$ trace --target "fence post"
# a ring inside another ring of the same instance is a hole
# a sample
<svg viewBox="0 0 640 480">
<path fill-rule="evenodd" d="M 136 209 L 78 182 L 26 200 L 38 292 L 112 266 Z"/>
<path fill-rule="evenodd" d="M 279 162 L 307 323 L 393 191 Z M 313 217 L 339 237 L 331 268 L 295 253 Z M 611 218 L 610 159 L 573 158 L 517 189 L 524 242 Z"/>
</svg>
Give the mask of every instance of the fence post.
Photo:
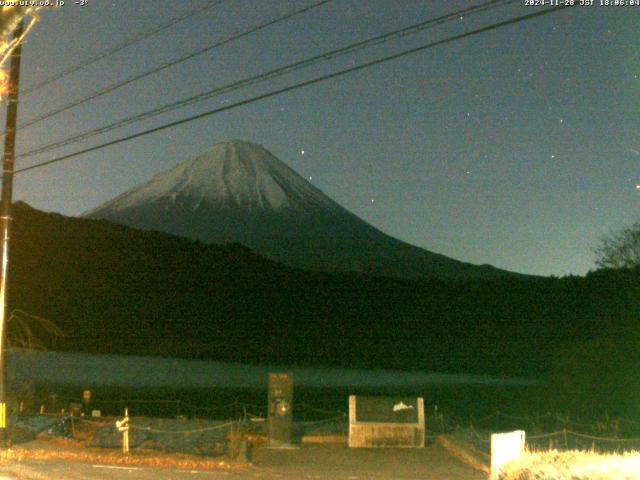
<svg viewBox="0 0 640 480">
<path fill-rule="evenodd" d="M 122 448 L 123 454 L 127 455 L 129 452 L 129 433 L 128 435 L 129 427 L 129 422 L 128 409 L 129 408 L 125 407 L 124 412 L 124 419 L 116 421 L 116 426 L 121 433 L 122 431 Z"/>
<path fill-rule="evenodd" d="M 128 413 L 128 409 L 129 408 L 125 407 L 125 417 L 127 424 L 126 423 L 126 428 L 123 433 L 124 433 L 123 438 L 124 436 L 123 443 L 123 453 L 128 455 L 129 451 L 129 427 L 128 422 L 129 418 Z"/>
</svg>

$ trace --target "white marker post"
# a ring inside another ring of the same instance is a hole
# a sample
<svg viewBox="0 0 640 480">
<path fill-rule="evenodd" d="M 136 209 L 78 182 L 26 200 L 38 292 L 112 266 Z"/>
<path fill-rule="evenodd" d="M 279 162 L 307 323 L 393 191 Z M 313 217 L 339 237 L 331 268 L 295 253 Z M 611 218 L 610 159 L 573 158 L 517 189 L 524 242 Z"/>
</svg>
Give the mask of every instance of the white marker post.
<svg viewBox="0 0 640 480">
<path fill-rule="evenodd" d="M 507 463 L 518 458 L 524 453 L 525 447 L 525 431 L 514 431 L 514 432 L 495 434 L 491 434 L 491 465 L 490 480 L 497 480 L 501 474 L 503 466 Z"/>
<path fill-rule="evenodd" d="M 124 416 L 125 417 L 121 420 L 116 421 L 116 426 L 121 433 L 122 431 L 122 450 L 125 455 L 129 453 L 129 437 L 128 433 L 129 429 L 129 423 L 128 408 L 125 408 Z"/>
</svg>

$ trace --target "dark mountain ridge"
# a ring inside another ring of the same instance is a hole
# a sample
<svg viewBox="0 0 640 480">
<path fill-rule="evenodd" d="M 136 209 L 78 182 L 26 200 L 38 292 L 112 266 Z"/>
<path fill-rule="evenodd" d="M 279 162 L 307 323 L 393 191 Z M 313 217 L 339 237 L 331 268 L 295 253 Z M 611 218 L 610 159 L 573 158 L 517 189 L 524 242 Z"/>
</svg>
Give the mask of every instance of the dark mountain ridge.
<svg viewBox="0 0 640 480">
<path fill-rule="evenodd" d="M 568 344 L 606 334 L 627 339 L 638 313 L 639 272 L 599 272 L 585 277 L 450 281 L 434 280 L 411 281 L 354 274 L 332 274 L 299 270 L 267 260 L 238 244 L 216 246 L 152 231 L 140 231 L 101 220 L 80 219 L 40 212 L 20 202 L 15 206 L 10 271 L 9 307 L 54 320 L 66 333 L 65 337 L 47 340 L 49 347 L 60 350 L 170 356 L 261 363 L 390 368 L 429 371 L 517 375 L 531 377 L 549 370 L 554 351 Z"/>
<path fill-rule="evenodd" d="M 408 244 L 381 232 L 335 202 L 260 145 L 235 140 L 216 145 L 207 153 L 182 163 L 83 215 L 90 218 L 100 218 L 142 229 L 162 231 L 210 243 L 238 242 L 271 259 L 300 268 L 332 272 L 354 272 L 410 279 L 433 277 L 454 279 L 499 278 L 517 274 L 486 265 L 472 265 Z"/>
</svg>

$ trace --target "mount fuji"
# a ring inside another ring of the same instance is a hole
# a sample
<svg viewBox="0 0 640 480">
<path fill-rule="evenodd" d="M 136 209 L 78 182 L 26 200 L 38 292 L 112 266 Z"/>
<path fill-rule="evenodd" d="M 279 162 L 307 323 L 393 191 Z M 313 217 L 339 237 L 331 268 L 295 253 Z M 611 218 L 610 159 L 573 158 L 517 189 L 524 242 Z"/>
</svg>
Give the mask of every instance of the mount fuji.
<svg viewBox="0 0 640 480">
<path fill-rule="evenodd" d="M 374 275 L 413 279 L 428 277 L 459 279 L 504 277 L 515 274 L 486 265 L 478 266 L 458 261 L 400 241 L 376 229 L 329 198 L 262 146 L 244 141 L 233 140 L 215 145 L 209 152 L 184 162 L 86 213 L 84 217 L 103 219 L 140 229 L 161 231 L 209 243 L 240 242 L 260 254 L 291 266 L 314 270 L 337 272 L 352 271 Z"/>
</svg>

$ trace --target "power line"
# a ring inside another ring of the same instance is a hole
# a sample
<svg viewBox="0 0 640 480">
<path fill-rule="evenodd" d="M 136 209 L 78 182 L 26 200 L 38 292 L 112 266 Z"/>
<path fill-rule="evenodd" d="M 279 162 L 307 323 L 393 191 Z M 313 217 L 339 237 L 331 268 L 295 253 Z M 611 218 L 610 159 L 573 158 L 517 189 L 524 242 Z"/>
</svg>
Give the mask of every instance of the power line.
<svg viewBox="0 0 640 480">
<path fill-rule="evenodd" d="M 468 16 L 507 4 L 514 3 L 520 0 L 491 0 L 480 5 L 467 8 L 380 35 L 296 62 L 238 81 L 212 89 L 176 102 L 170 103 L 152 110 L 124 118 L 105 126 L 80 133 L 51 144 L 45 145 L 20 154 L 17 158 L 24 158 L 78 142 L 97 135 L 171 111 L 188 106 L 224 93 L 271 79 L 305 68 L 319 62 L 324 61 L 367 48 L 412 34 L 433 26 L 440 25 L 464 15 Z"/>
<path fill-rule="evenodd" d="M 128 141 L 203 118 L 285 93 L 348 74 L 419 52 L 475 35 L 525 21 L 568 8 L 568 6 L 558 6 L 552 8 L 517 17 L 437 41 L 387 56 L 352 67 L 276 90 L 202 113 L 114 140 L 29 166 L 15 171 L 16 174 L 42 167 Z"/>
<path fill-rule="evenodd" d="M 518 0 L 491 0 L 480 5 L 468 8 L 432 19 L 381 35 L 300 61 L 252 77 L 219 87 L 179 101 L 171 103 L 149 111 L 122 119 L 106 126 L 84 132 L 62 140 L 21 154 L 18 158 L 23 158 L 41 153 L 86 139 L 99 134 L 105 133 L 114 129 L 205 100 L 223 93 L 226 93 L 245 86 L 251 85 L 292 72 L 311 65 L 315 63 L 366 48 L 411 34 L 432 26 L 438 25 L 462 15 L 469 15 L 505 4 L 513 3 Z"/>
<path fill-rule="evenodd" d="M 333 0 L 322 0 L 311 5 L 287 13 L 275 19 L 261 24 L 248 30 L 233 35 L 221 41 L 218 41 L 189 53 L 175 60 L 164 63 L 157 67 L 148 71 L 133 76 L 97 91 L 82 98 L 71 102 L 53 110 L 31 119 L 19 126 L 19 129 L 27 128 L 53 116 L 61 113 L 119 89 L 125 86 L 200 55 L 271 26 L 321 6 Z"/>
<path fill-rule="evenodd" d="M 45 79 L 25 90 L 22 95 L 27 95 L 51 83 L 61 79 L 74 73 L 105 58 L 115 54 L 137 43 L 157 34 L 224 2 L 226 0 L 212 0 L 205 5 L 190 11 L 164 24 L 158 26 L 146 32 L 140 34 L 98 54 L 95 56 L 83 61 Z"/>
</svg>

